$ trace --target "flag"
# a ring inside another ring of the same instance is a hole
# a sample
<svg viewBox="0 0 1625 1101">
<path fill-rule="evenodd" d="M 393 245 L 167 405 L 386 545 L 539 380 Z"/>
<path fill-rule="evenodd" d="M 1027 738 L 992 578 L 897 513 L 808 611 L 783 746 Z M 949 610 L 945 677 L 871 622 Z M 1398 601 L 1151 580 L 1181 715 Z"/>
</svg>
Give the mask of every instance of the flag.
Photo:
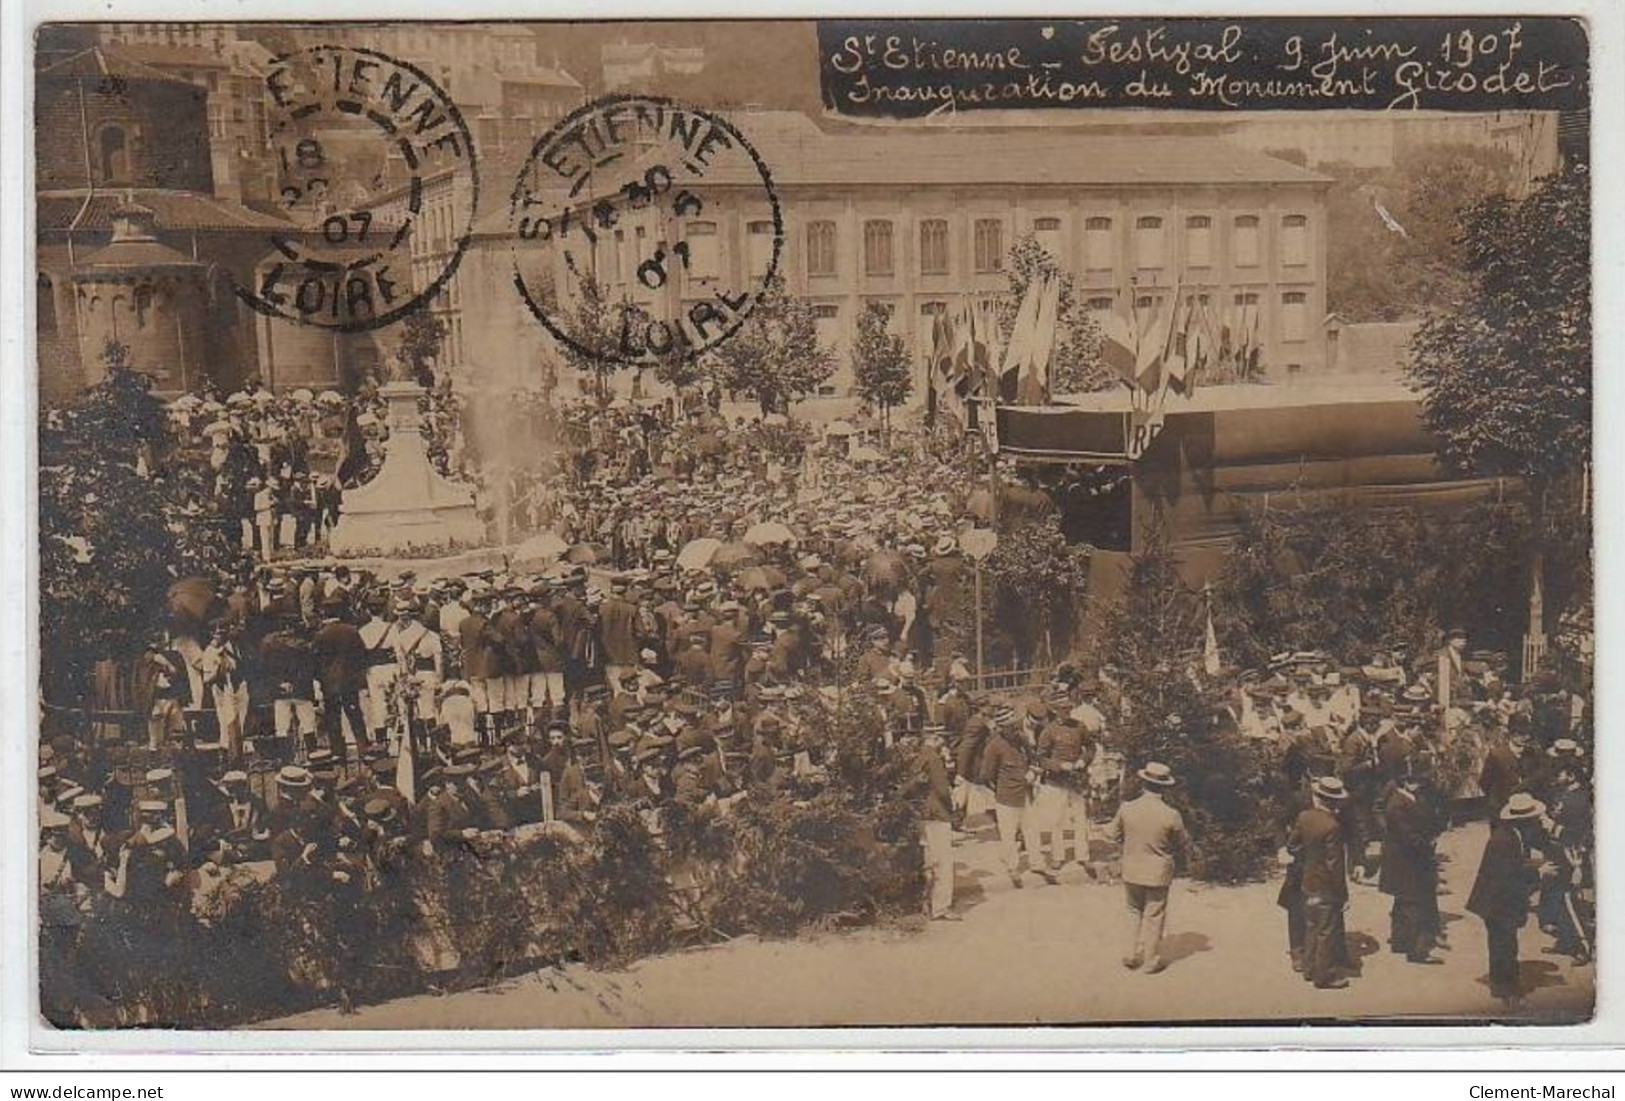
<svg viewBox="0 0 1625 1101">
<path fill-rule="evenodd" d="M 1045 279 L 1044 292 L 1041 296 L 1029 362 L 1030 400 L 1034 404 L 1048 404 L 1052 394 L 1052 381 L 1051 360 L 1056 341 L 1059 306 L 1060 280 L 1052 276 Z"/>
<path fill-rule="evenodd" d="M 1372 200 L 1375 211 L 1388 230 L 1408 240 L 1410 235 L 1404 228 L 1385 207 L 1374 194 Z"/>
<path fill-rule="evenodd" d="M 1175 302 L 1163 372 L 1164 387 L 1182 395 L 1188 395 L 1187 378 L 1189 367 L 1189 332 L 1192 322 L 1190 301 L 1186 299 Z"/>
<path fill-rule="evenodd" d="M 1132 386 L 1136 376 L 1136 335 L 1130 321 L 1118 311 L 1114 310 L 1100 318 L 1102 333 L 1099 356 L 1102 364 L 1125 383 Z"/>
<path fill-rule="evenodd" d="M 415 765 L 410 732 L 402 738 L 396 773 L 396 788 L 409 803 L 416 803 L 415 784 Z"/>
<path fill-rule="evenodd" d="M 1211 599 L 1207 606 L 1203 655 L 1204 669 L 1209 676 L 1217 676 L 1222 666 L 1212 614 Z"/>
<path fill-rule="evenodd" d="M 1156 302 L 1148 318 L 1140 325 L 1136 361 L 1136 381 L 1140 389 L 1147 394 L 1155 393 L 1162 388 L 1162 372 L 1164 355 L 1167 349 L 1171 318 L 1171 311 L 1165 308 L 1164 302 Z"/>
<path fill-rule="evenodd" d="M 1033 346 L 1042 287 L 1040 280 L 1032 280 L 1029 284 L 1021 300 L 1005 352 L 997 394 L 1000 401 L 1009 402 L 1018 400 L 1023 377 L 1027 372 Z"/>
</svg>

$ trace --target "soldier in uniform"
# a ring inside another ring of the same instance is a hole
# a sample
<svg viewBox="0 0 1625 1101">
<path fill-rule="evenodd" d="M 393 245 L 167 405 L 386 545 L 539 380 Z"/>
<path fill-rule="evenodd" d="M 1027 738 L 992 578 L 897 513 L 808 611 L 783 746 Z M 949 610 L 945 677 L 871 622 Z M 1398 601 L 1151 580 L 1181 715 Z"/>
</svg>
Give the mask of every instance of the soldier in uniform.
<svg viewBox="0 0 1625 1101">
<path fill-rule="evenodd" d="M 406 681 L 410 727 L 417 752 L 425 754 L 429 753 L 431 732 L 438 726 L 437 710 L 437 692 L 443 677 L 442 652 L 439 636 L 420 621 L 418 606 L 412 600 L 402 600 L 395 609 L 396 619 L 382 643 L 394 652 L 397 667 Z"/>
<path fill-rule="evenodd" d="M 1054 872 L 1069 861 L 1087 862 L 1089 854 L 1088 831 L 1089 819 L 1086 794 L 1089 768 L 1095 749 L 1087 739 L 1081 724 L 1067 712 L 1061 712 L 1041 730 L 1037 745 L 1037 762 L 1041 778 L 1033 810 L 1040 836 L 1048 834 L 1048 866 Z M 1062 854 L 1067 851 L 1064 835 L 1069 830 L 1073 837 L 1072 849 L 1063 861 Z"/>
</svg>

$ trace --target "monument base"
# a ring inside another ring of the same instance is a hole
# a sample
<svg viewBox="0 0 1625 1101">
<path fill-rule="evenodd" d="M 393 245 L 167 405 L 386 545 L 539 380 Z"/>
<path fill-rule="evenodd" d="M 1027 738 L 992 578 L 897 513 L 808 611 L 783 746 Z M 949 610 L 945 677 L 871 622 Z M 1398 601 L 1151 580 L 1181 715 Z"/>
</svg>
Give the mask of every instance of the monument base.
<svg viewBox="0 0 1625 1101">
<path fill-rule="evenodd" d="M 442 555 L 485 544 L 487 531 L 476 510 L 473 489 L 442 477 L 429 462 L 423 440 L 417 402 L 423 390 L 412 382 L 391 382 L 379 390 L 388 403 L 389 436 L 381 469 L 372 480 L 343 494 L 339 520 L 329 538 L 329 553 L 340 556 L 416 557 Z"/>
</svg>

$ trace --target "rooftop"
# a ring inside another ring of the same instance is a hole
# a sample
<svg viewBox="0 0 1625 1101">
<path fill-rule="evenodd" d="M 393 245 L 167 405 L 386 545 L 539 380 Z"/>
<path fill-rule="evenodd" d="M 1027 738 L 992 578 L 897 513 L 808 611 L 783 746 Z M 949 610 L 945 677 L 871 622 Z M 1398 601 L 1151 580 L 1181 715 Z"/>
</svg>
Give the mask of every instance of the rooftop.
<svg viewBox="0 0 1625 1101">
<path fill-rule="evenodd" d="M 71 227 L 88 231 L 111 230 L 113 213 L 128 201 L 138 202 L 154 212 L 158 226 L 164 231 L 286 231 L 294 227 L 286 221 L 231 201 L 195 192 L 148 188 L 120 188 L 91 192 L 81 189 L 40 191 L 37 195 L 37 229 L 42 232 L 67 230 Z"/>
<path fill-rule="evenodd" d="M 1327 405 L 1347 405 L 1418 400 L 1418 393 L 1398 379 L 1384 376 L 1340 375 L 1321 379 L 1309 379 L 1276 385 L 1236 384 L 1201 386 L 1188 398 L 1172 397 L 1165 408 L 1168 413 L 1198 413 L 1245 409 L 1309 407 Z M 1074 410 L 1097 412 L 1128 412 L 1131 408 L 1129 391 L 1121 387 L 1107 391 L 1057 396 L 1058 404 L 1046 408 L 1058 413 Z"/>
<path fill-rule="evenodd" d="M 125 53 L 123 48 L 116 49 L 96 45 L 39 70 L 38 79 L 118 80 L 176 84 L 192 87 L 189 81 L 146 64 Z"/>
</svg>

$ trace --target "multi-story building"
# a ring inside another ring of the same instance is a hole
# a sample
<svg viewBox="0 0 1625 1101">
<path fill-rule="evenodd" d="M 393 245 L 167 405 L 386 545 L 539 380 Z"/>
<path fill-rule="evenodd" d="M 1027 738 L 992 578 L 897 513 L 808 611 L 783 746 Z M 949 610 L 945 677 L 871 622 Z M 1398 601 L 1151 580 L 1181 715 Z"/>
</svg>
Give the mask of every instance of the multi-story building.
<svg viewBox="0 0 1625 1101">
<path fill-rule="evenodd" d="M 120 55 L 207 90 L 206 111 L 215 194 L 253 205 L 265 205 L 275 193 L 275 178 L 268 159 L 269 135 L 265 75 L 270 70 L 271 52 L 258 42 L 243 38 L 232 24 L 164 23 L 112 23 L 97 25 L 98 39 L 105 45 L 115 47 Z"/>
<path fill-rule="evenodd" d="M 963 298 L 1007 291 L 1006 256 L 1016 238 L 1030 233 L 1071 274 L 1086 305 L 1100 312 L 1150 307 L 1182 290 L 1205 298 L 1213 310 L 1257 313 L 1265 369 L 1281 375 L 1317 372 L 1325 363 L 1326 176 L 1206 136 L 1109 136 L 1042 130 L 967 133 L 944 130 L 830 133 L 798 113 L 755 111 L 732 118 L 769 167 L 782 212 L 784 240 L 779 269 L 789 291 L 812 302 L 822 338 L 841 364 L 829 390 L 847 393 L 853 376 L 847 352 L 864 304 L 879 301 L 892 307 L 893 329 L 917 349 L 933 315 Z M 676 294 L 684 305 L 710 297 L 716 286 L 738 287 L 763 267 L 772 243 L 772 216 L 758 180 L 708 183 L 706 210 L 680 228 L 695 250 Z M 463 302 L 494 315 L 461 327 L 465 343 L 477 331 L 490 347 L 465 346 L 464 356 L 541 355 L 540 337 L 519 334 L 538 327 L 511 298 L 512 245 L 499 212 L 488 217 L 458 275 Z M 636 241 L 629 232 L 596 256 L 596 278 L 615 294 L 636 297 Z"/>
<path fill-rule="evenodd" d="M 691 78 L 703 72 L 705 65 L 705 51 L 703 47 L 679 47 L 646 42 L 620 41 L 600 46 L 601 80 L 606 91 L 629 89 L 640 91 L 656 90 L 669 78 Z"/>
</svg>

